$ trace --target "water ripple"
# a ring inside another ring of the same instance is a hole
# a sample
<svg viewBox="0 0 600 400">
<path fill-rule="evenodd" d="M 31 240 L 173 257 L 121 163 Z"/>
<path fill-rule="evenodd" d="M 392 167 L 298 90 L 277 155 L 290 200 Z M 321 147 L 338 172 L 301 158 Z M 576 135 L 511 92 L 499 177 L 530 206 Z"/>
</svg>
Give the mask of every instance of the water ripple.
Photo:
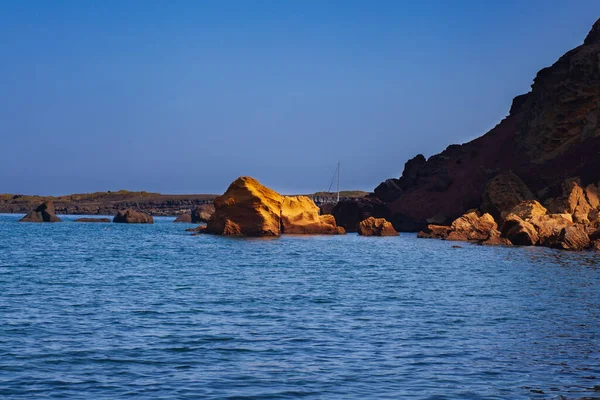
<svg viewBox="0 0 600 400">
<path fill-rule="evenodd" d="M 17 224 L 18 215 L 0 215 L 0 397 L 4 399 L 30 398 L 111 399 L 123 397 L 179 399 L 291 399 L 295 398 L 394 399 L 567 399 L 600 398 L 600 259 L 593 253 L 576 254 L 539 248 L 490 248 L 465 244 L 457 250 L 448 242 L 418 239 L 409 233 L 395 238 L 363 238 L 356 235 L 303 237 L 293 236 L 267 240 L 239 239 L 187 235 L 184 226 L 161 217 L 151 226 L 71 223 L 75 216 L 67 216 L 62 224 Z"/>
</svg>

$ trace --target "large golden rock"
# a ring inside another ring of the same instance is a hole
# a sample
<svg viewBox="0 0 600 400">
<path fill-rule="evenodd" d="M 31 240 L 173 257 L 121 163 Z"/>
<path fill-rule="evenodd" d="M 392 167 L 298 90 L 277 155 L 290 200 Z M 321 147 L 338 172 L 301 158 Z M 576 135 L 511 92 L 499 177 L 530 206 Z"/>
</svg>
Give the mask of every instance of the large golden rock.
<svg viewBox="0 0 600 400">
<path fill-rule="evenodd" d="M 282 234 L 339 234 L 346 232 L 337 226 L 335 219 L 332 215 L 319 215 L 319 209 L 311 199 L 305 196 L 283 196 L 261 184 L 256 180 L 250 177 L 240 177 L 234 181 L 223 195 L 216 198 L 214 202 L 215 212 L 208 221 L 206 232 L 220 235 L 239 236 L 278 236 Z"/>
<path fill-rule="evenodd" d="M 207 223 L 207 232 L 222 235 L 271 236 L 277 236 L 281 234 L 281 221 L 280 217 L 283 198 L 280 194 L 264 186 L 251 177 L 240 177 L 230 184 L 225 193 L 214 200 L 215 211 Z"/>
<path fill-rule="evenodd" d="M 383 218 L 374 218 L 372 216 L 364 220 L 359 223 L 357 231 L 359 235 L 366 236 L 397 236 L 399 235 L 390 222 L 389 222 Z"/>
</svg>

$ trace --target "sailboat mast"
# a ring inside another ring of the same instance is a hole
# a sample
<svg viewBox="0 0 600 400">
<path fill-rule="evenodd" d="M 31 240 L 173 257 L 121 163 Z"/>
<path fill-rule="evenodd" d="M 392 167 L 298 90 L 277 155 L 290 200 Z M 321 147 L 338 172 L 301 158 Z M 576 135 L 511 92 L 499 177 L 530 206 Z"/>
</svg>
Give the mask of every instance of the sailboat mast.
<svg viewBox="0 0 600 400">
<path fill-rule="evenodd" d="M 340 198 L 340 162 L 338 162 L 338 171 L 337 188 L 337 202 L 339 202 Z"/>
</svg>

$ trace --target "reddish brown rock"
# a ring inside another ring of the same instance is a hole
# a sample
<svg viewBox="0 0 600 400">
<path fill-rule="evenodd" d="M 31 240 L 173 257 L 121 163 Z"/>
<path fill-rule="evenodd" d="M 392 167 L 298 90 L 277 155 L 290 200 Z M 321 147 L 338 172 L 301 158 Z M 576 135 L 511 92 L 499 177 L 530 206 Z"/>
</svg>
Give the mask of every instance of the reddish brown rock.
<svg viewBox="0 0 600 400">
<path fill-rule="evenodd" d="M 525 221 L 518 216 L 513 214 L 509 214 L 502 225 L 501 236 L 508 239 L 512 244 L 516 245 L 529 246 L 536 245 L 539 241 L 539 237 L 534 227 L 531 223 Z"/>
<path fill-rule="evenodd" d="M 87 223 L 109 223 L 111 222 L 110 218 L 80 218 L 75 220 L 74 221 L 74 222 Z"/>
<path fill-rule="evenodd" d="M 121 223 L 150 224 L 154 223 L 153 217 L 145 213 L 139 212 L 132 209 L 128 209 L 123 211 L 120 211 L 114 216 L 113 221 L 115 223 Z"/>
<path fill-rule="evenodd" d="M 551 240 L 550 247 L 556 248 L 564 250 L 578 251 L 586 249 L 590 246 L 590 239 L 581 225 L 572 225 L 564 228 L 561 231 L 556 237 Z"/>
<path fill-rule="evenodd" d="M 30 212 L 18 222 L 39 222 L 37 223 L 46 222 L 61 222 L 60 218 L 55 215 L 55 208 L 53 202 L 45 202 L 40 205 L 33 211 Z"/>
<path fill-rule="evenodd" d="M 208 221 L 214 212 L 214 204 L 210 203 L 200 205 L 193 209 L 191 213 L 185 213 L 178 216 L 173 222 L 180 223 L 204 223 Z"/>
<path fill-rule="evenodd" d="M 451 232 L 451 228 L 452 227 L 448 226 L 429 224 L 425 230 L 419 232 L 416 236 L 419 238 L 446 239 Z"/>
<path fill-rule="evenodd" d="M 172 222 L 177 223 L 192 223 L 192 218 L 191 214 L 185 213 L 180 215 Z"/>
<path fill-rule="evenodd" d="M 211 203 L 206 203 L 208 204 L 203 204 L 196 207 L 191 213 L 191 223 L 206 223 L 215 212 L 215 206 Z"/>
<path fill-rule="evenodd" d="M 389 222 L 383 218 L 378 218 L 370 217 L 360 222 L 357 231 L 359 235 L 364 236 L 397 236 L 399 235 L 390 222 Z"/>
</svg>

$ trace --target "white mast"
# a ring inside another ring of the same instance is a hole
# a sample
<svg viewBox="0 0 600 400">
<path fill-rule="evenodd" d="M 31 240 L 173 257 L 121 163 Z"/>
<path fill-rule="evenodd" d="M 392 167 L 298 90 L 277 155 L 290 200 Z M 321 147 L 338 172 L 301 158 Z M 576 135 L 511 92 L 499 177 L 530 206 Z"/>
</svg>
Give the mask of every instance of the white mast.
<svg viewBox="0 0 600 400">
<path fill-rule="evenodd" d="M 338 171 L 337 188 L 337 202 L 339 202 L 340 198 L 340 162 L 338 162 Z"/>
</svg>

